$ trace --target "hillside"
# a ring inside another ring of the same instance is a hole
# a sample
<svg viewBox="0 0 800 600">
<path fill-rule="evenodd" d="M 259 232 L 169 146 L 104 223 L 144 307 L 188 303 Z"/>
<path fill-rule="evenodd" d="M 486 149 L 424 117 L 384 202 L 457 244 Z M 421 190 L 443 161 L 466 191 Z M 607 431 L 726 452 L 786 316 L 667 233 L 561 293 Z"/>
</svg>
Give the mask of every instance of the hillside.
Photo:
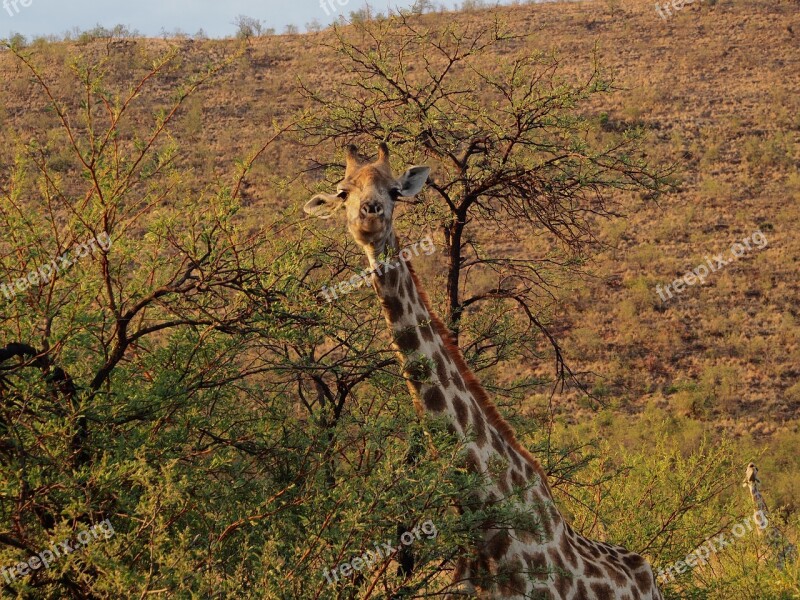
<svg viewBox="0 0 800 600">
<path fill-rule="evenodd" d="M 525 4 L 456 13 L 429 13 L 411 18 L 420 27 L 484 27 L 498 20 L 516 37 L 482 58 L 487 68 L 513 52 L 554 52 L 560 76 L 577 83 L 591 79 L 596 64 L 614 83 L 614 91 L 592 97 L 580 110 L 600 124 L 598 138 L 634 127 L 644 130 L 646 159 L 672 169 L 674 188 L 661 195 L 612 191 L 616 218 L 593 220 L 598 239 L 580 259 L 580 268 L 560 274 L 540 299 L 538 317 L 555 336 L 572 371 L 591 396 L 570 380 L 553 393 L 553 352 L 546 339 L 535 338 L 540 361 L 501 361 L 480 373 L 494 384 L 510 386 L 533 375 L 543 382 L 525 395 L 513 422 L 527 423 L 520 437 L 531 445 L 541 443 L 540 430 L 547 430 L 548 473 L 562 476 L 559 447 L 578 464 L 586 455 L 581 444 L 600 439 L 600 460 L 592 453 L 592 484 L 571 488 L 570 471 L 555 484 L 576 521 L 593 534 L 644 545 L 644 538 L 618 524 L 613 512 L 630 510 L 624 483 L 606 483 L 606 458 L 622 471 L 630 461 L 637 485 L 654 472 L 684 491 L 686 481 L 648 463 L 660 457 L 705 475 L 702 456 L 714 456 L 713 469 L 730 468 L 725 480 L 704 481 L 714 502 L 698 501 L 703 517 L 685 516 L 699 532 L 645 548 L 666 563 L 694 548 L 724 515 L 725 524 L 750 510 L 739 487 L 746 462 L 755 459 L 768 479 L 769 500 L 790 523 L 797 521 L 800 484 L 800 65 L 800 6 L 796 1 L 728 0 L 691 3 L 664 19 L 650 3 L 610 0 Z M 343 257 L 335 276 L 363 267 L 363 257 L 348 246 L 343 229 L 308 222 L 301 209 L 341 157 L 340 148 L 330 142 L 316 146 L 301 132 L 272 138 L 276 129 L 318 109 L 308 95 L 337 96 L 344 57 L 335 49 L 337 32 L 327 30 L 299 35 L 264 36 L 238 40 L 124 38 L 32 43 L 22 53 L 39 67 L 50 92 L 72 115 L 80 114 L 86 93 L 77 81 L 98 76 L 95 87 L 123 92 L 165 51 L 176 56 L 130 107 L 119 139 L 134 146 L 143 142 L 131 123 L 144 126 L 173 101 L 190 76 L 223 64 L 181 107 L 160 152 L 169 157 L 171 143 L 182 150 L 177 163 L 184 174 L 169 192 L 181 200 L 147 226 L 132 229 L 124 260 L 139 265 L 135 242 L 158 249 L 150 235 L 183 220 L 198 231 L 204 228 L 202 199 L 229 188 L 242 159 L 258 155 L 240 190 L 244 217 L 230 229 L 247 237 L 275 218 L 275 238 L 253 243 L 253 273 L 263 249 L 276 253 L 260 257 L 283 274 L 291 264 L 311 264 L 306 228 L 324 232 L 312 242 Z M 41 85 L 10 51 L 0 52 L 0 189 L 24 207 L 27 199 L 13 195 L 14 160 L 47 162 L 63 190 L 78 196 L 86 182 Z M 253 413 L 233 395 L 218 432 L 197 437 L 232 451 L 238 442 L 220 442 L 244 423 L 246 445 L 277 422 L 299 420 L 290 443 L 305 444 L 302 409 L 285 409 L 279 402 L 296 391 L 282 364 L 240 391 L 260 411 L 263 402 L 276 411 L 247 431 Z M 167 335 L 122 363 L 131 381 L 152 383 L 151 391 L 131 392 L 133 407 L 182 384 L 160 372 Z M 507 231 L 479 230 L 469 242 L 509 257 L 545 256 L 550 243 L 520 226 Z M 446 257 L 439 253 L 421 260 L 417 268 L 437 309 L 444 311 Z M 387 411 L 372 406 L 352 417 L 358 424 L 388 413 L 398 392 L 394 381 L 379 370 L 368 388 L 387 401 Z M 158 413 L 152 433 L 115 432 L 126 423 L 108 404 L 116 423 L 103 433 L 108 444 L 128 437 L 142 441 L 161 427 L 177 427 L 172 404 Z M 443 235 L 441 216 L 413 206 L 401 208 L 400 229 L 420 222 L 438 239 Z M 68 338 L 86 321 L 105 333 L 105 324 L 88 309 L 71 322 Z M 104 68 L 87 75 L 71 63 L 75 54 L 102 63 Z M 313 335 L 307 322 L 301 321 L 284 343 L 303 347 L 292 336 Z M 396 432 L 382 420 L 369 435 L 394 439 Z M 353 306 L 375 306 L 368 291 L 353 295 Z M 16 322 L 2 312 L 0 322 L 10 332 L 25 329 Z M 356 312 L 335 325 L 360 331 Z M 201 377 L 188 396 L 214 388 Z M 259 398 L 265 381 L 278 400 Z M 275 350 L 249 346 L 247 358 Z M 342 457 L 353 431 L 343 426 Z M 33 152 L 27 143 L 34 138 L 49 143 Z M 15 253 L 8 231 L 3 259 Z M 224 221 L 218 198 L 209 213 Z M 191 447 L 191 460 L 204 461 L 204 452 Z M 213 310 L 240 307 L 228 298 Z M 291 459 L 273 470 L 299 468 Z M 231 459 L 231 472 L 250 468 Z M 183 318 L 189 307 L 168 307 Z M 303 311 L 313 304 L 298 292 Z M 164 456 L 171 456 L 173 440 L 165 442 Z M 112 355 L 108 344 L 94 356 Z"/>
<path fill-rule="evenodd" d="M 653 204 L 628 204 L 626 218 L 604 225 L 605 240 L 613 249 L 596 255 L 591 278 L 564 297 L 555 322 L 578 369 L 604 375 L 603 392 L 635 405 L 650 397 L 675 410 L 691 410 L 693 402 L 686 396 L 669 392 L 691 381 L 702 382 L 718 401 L 712 410 L 766 432 L 800 415 L 798 316 L 798 239 L 793 233 L 800 190 L 798 167 L 800 38 L 797 7 L 793 2 L 692 4 L 665 21 L 650 7 L 630 2 L 572 2 L 509 7 L 457 16 L 465 21 L 497 16 L 511 25 L 514 32 L 528 34 L 531 49 L 556 50 L 565 74 L 587 76 L 594 47 L 601 65 L 613 73 L 620 90 L 596 110 L 608 115 L 608 128 L 636 122 L 651 131 L 651 157 L 677 164 L 682 182 L 678 191 Z M 250 39 L 245 54 L 223 73 L 212 91 L 204 91 L 188 105 L 183 131 L 174 132 L 213 173 L 225 173 L 234 157 L 244 156 L 267 137 L 272 120 L 286 120 L 305 103 L 296 90 L 298 80 L 323 93 L 335 93 L 337 64 L 329 32 Z M 319 157 L 309 150 L 286 144 L 258 164 L 248 183 L 248 196 L 263 206 L 285 209 L 306 197 L 299 185 L 275 192 L 271 178 L 292 178 Z M 122 43 L 93 42 L 83 46 L 83 52 L 109 52 L 111 65 L 121 65 L 137 51 L 157 52 L 175 43 L 186 71 L 235 54 L 237 41 L 169 41 L 132 40 Z M 750 253 L 668 303 L 660 300 L 655 286 L 668 284 L 712 255 L 719 254 L 760 228 L 768 240 L 768 248 Z M 17 128 L 36 127 L 43 101 L 29 78 L 5 55 L 0 66 L 5 84 L 2 91 L 3 121 Z M 63 47 L 40 48 L 55 70 Z M 151 95 L 153 104 L 169 98 L 171 91 L 165 87 Z M 111 71 L 112 80 L 125 81 L 125 71 Z M 445 18 L 427 14 L 426 20 Z"/>
</svg>

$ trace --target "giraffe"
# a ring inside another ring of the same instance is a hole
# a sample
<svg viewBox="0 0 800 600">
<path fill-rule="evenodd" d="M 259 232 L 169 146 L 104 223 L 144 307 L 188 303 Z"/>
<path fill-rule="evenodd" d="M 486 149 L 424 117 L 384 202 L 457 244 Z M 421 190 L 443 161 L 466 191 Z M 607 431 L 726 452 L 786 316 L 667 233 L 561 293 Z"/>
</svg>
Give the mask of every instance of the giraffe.
<svg viewBox="0 0 800 600">
<path fill-rule="evenodd" d="M 761 481 L 758 476 L 758 467 L 752 462 L 747 466 L 745 479 L 742 485 L 748 488 L 755 507 L 754 517 L 759 535 L 765 536 L 768 545 L 773 553 L 778 569 L 782 571 L 787 562 L 791 563 L 795 560 L 797 555 L 795 546 L 790 543 L 783 534 L 770 520 L 766 503 L 760 490 Z"/>
<path fill-rule="evenodd" d="M 354 145 L 347 148 L 345 176 L 335 194 L 317 194 L 303 206 L 306 213 L 327 220 L 343 207 L 349 232 L 367 256 L 372 273 L 372 281 L 393 338 L 393 344 L 418 415 L 439 415 L 465 441 L 467 469 L 482 475 L 485 483 L 477 498 L 461 499 L 462 505 L 489 507 L 503 500 L 529 519 L 521 524 L 499 523 L 490 519 L 480 527 L 479 543 L 455 564 L 453 584 L 447 589 L 452 596 L 470 595 L 488 599 L 546 598 L 556 600 L 662 600 L 652 569 L 644 558 L 619 546 L 587 539 L 570 527 L 557 508 L 545 474 L 537 460 L 519 442 L 467 364 L 445 325 L 435 314 L 406 253 L 402 251 L 393 227 L 393 212 L 397 198 L 417 196 L 427 181 L 431 169 L 416 165 L 396 179 L 389 164 L 389 148 L 383 142 L 374 161 L 363 158 Z"/>
</svg>

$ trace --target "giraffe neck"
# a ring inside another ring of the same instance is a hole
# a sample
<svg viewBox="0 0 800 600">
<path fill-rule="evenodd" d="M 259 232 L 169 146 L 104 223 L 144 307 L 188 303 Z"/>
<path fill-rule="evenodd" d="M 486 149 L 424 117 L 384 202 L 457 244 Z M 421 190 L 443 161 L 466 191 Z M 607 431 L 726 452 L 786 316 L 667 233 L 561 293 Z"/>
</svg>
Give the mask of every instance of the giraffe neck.
<svg viewBox="0 0 800 600">
<path fill-rule="evenodd" d="M 756 509 L 754 515 L 754 519 L 757 525 L 759 534 L 764 534 L 769 526 L 769 516 L 765 500 L 759 489 L 756 481 L 749 481 L 748 485 L 751 496 Z"/>
<path fill-rule="evenodd" d="M 410 263 L 396 255 L 399 246 L 392 236 L 387 244 L 388 254 L 396 254 L 382 262 L 373 254 L 367 253 L 374 271 L 373 284 L 380 299 L 418 414 L 428 413 L 443 416 L 457 434 L 467 441 L 467 457 L 469 469 L 487 475 L 492 485 L 486 491 L 486 498 L 496 500 L 509 495 L 515 489 L 525 488 L 527 494 L 522 496 L 527 503 L 540 502 L 550 508 L 544 508 L 554 533 L 565 525 L 553 502 L 553 497 L 539 463 L 518 443 L 510 426 L 501 416 L 469 368 L 446 327 L 433 312 Z"/>
<path fill-rule="evenodd" d="M 786 562 L 795 560 L 796 556 L 796 548 L 790 543 L 785 538 L 778 528 L 771 523 L 767 506 L 758 486 L 757 482 L 749 482 L 749 487 L 752 499 L 756 507 L 755 519 L 758 527 L 759 534 L 765 535 L 767 543 L 772 549 L 775 554 L 776 564 L 779 570 L 783 570 Z"/>
<path fill-rule="evenodd" d="M 383 261 L 379 251 L 368 252 L 373 274 L 373 284 L 382 305 L 398 356 L 418 414 L 430 413 L 444 418 L 452 429 L 465 441 L 467 469 L 482 476 L 486 484 L 461 507 L 487 508 L 505 498 L 517 510 L 520 520 L 498 522 L 490 515 L 482 524 L 480 538 L 455 567 L 454 593 L 473 595 L 480 590 L 488 597 L 518 600 L 535 597 L 569 598 L 602 597 L 661 599 L 652 569 L 642 557 L 618 547 L 589 540 L 571 529 L 557 509 L 544 472 L 530 453 L 518 443 L 510 426 L 501 416 L 469 368 L 448 330 L 433 312 L 412 267 L 399 252 L 399 245 L 392 234 L 386 245 L 390 258 Z"/>
<path fill-rule="evenodd" d="M 763 496 L 758 488 L 754 486 L 753 495 L 754 502 L 758 511 L 762 514 L 765 519 L 768 519 L 768 510 L 765 502 Z"/>
</svg>

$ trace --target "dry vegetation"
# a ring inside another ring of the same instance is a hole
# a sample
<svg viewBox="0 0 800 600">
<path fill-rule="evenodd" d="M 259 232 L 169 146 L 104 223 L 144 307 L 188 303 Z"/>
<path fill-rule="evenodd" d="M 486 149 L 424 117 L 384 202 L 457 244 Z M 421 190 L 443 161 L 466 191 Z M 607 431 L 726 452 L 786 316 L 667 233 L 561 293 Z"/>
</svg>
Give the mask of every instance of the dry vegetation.
<svg viewBox="0 0 800 600">
<path fill-rule="evenodd" d="M 732 438 L 742 464 L 760 455 L 763 474 L 770 472 L 770 500 L 795 512 L 800 464 L 800 205 L 800 12 L 797 2 L 755 0 L 694 3 L 663 22 L 650 3 L 612 0 L 516 6 L 457 14 L 464 23 L 500 17 L 534 49 L 556 51 L 563 72 L 579 80 L 589 77 L 595 56 L 604 70 L 613 74 L 618 89 L 590 107 L 606 133 L 636 124 L 648 131 L 647 157 L 659 163 L 676 165 L 677 189 L 657 199 L 618 194 L 620 218 L 597 222 L 601 244 L 585 260 L 582 277 L 562 282 L 552 298 L 542 300 L 540 312 L 560 341 L 569 363 L 593 393 L 593 399 L 571 386 L 551 397 L 546 388 L 528 399 L 532 412 L 552 410 L 555 432 L 564 440 L 575 441 L 590 433 L 627 448 L 657 447 L 653 439 L 668 431 L 688 451 L 699 446 L 701 437 Z M 247 156 L 273 135 L 273 125 L 287 123 L 309 105 L 298 85 L 336 95 L 339 56 L 331 49 L 332 31 L 300 35 L 264 36 L 245 40 L 128 40 L 35 44 L 31 48 L 58 97 L 77 107 L 79 90 L 64 61 L 72 50 L 108 58 L 108 81 L 119 85 L 132 80 L 144 58 L 173 47 L 181 61 L 173 76 L 161 79 L 149 95 L 154 107 L 175 96 L 174 82 L 212 62 L 229 61 L 212 86 L 205 87 L 183 105 L 179 126 L 171 130 L 198 174 L 209 182 L 233 170 L 235 159 Z M 310 147 L 289 138 L 270 146 L 245 179 L 244 204 L 300 221 L 300 207 L 319 178 L 317 164 L 334 156 L 333 146 Z M 6 53 L 0 55 L 0 128 L 47 134 L 53 120 L 31 75 Z M 756 249 L 666 303 L 658 297 L 655 286 L 667 284 L 712 255 L 722 253 L 758 229 L 769 240 L 765 249 Z M 492 374 L 507 382 L 530 373 L 552 378 L 552 360 Z M 540 238 L 502 244 L 506 252 L 535 257 L 544 250 Z M 54 152 L 46 158 L 68 185 L 75 172 L 66 147 L 62 156 Z M 419 267 L 429 288 L 442 287 L 442 256 Z M 0 163 L 10 165 L 24 140 L 3 138 Z M 454 15 L 428 14 L 417 18 L 430 24 Z M 501 247 L 496 235 L 488 231 L 483 242 Z M 139 106 L 137 118 L 149 120 L 151 109 Z"/>
<path fill-rule="evenodd" d="M 577 366 L 604 376 L 603 392 L 635 406 L 650 398 L 677 411 L 702 409 L 675 391 L 695 382 L 712 397 L 715 414 L 766 434 L 800 414 L 797 284 L 798 237 L 793 234 L 800 191 L 798 132 L 800 125 L 800 37 L 797 6 L 790 2 L 694 4 L 664 23 L 650 7 L 627 1 L 516 6 L 458 15 L 459 20 L 484 20 L 496 13 L 518 33 L 530 34 L 530 48 L 556 50 L 564 73 L 586 78 L 596 46 L 600 64 L 615 76 L 619 91 L 596 108 L 608 129 L 637 123 L 651 131 L 650 157 L 677 164 L 682 181 L 679 191 L 654 203 L 626 198 L 625 218 L 602 224 L 604 241 L 610 248 L 592 257 L 591 277 L 560 298 L 554 321 L 566 336 Z M 338 57 L 326 44 L 332 41 L 330 32 L 251 38 L 240 56 L 237 41 L 174 41 L 185 72 L 232 57 L 232 63 L 212 88 L 205 89 L 187 103 L 181 129 L 172 134 L 193 148 L 192 158 L 210 174 L 226 173 L 235 158 L 247 155 L 270 134 L 273 121 L 286 121 L 304 104 L 296 83 L 335 95 Z M 293 209 L 308 193 L 301 184 L 285 185 L 320 158 L 320 152 L 286 143 L 258 164 L 248 180 L 248 197 L 271 210 Z M 665 304 L 656 296 L 655 285 L 671 281 L 709 256 L 725 250 L 760 227 L 770 244 L 710 277 L 706 286 L 698 286 Z M 27 74 L 7 56 L 2 58 L 1 122 L 37 130 L 47 122 L 43 100 Z M 96 41 L 81 45 L 84 53 L 109 54 L 110 82 L 122 83 L 131 78 L 132 56 L 162 51 L 174 42 L 136 39 L 116 42 Z M 60 97 L 68 97 L 73 82 L 64 66 L 65 45 L 40 45 Z M 151 97 L 154 104 L 171 97 L 178 74 Z M 6 161 L 16 148 L 7 142 L 1 151 Z M 431 22 L 444 17 L 434 13 L 421 18 Z"/>
<path fill-rule="evenodd" d="M 552 304 L 550 318 L 576 371 L 596 374 L 590 383 L 604 405 L 635 412 L 651 403 L 667 412 L 694 417 L 739 436 L 795 431 L 800 413 L 800 288 L 797 281 L 800 239 L 796 234 L 800 196 L 800 14 L 793 2 L 744 2 L 696 3 L 663 22 L 650 5 L 631 2 L 577 2 L 518 6 L 458 14 L 463 22 L 500 16 L 517 33 L 528 34 L 531 48 L 556 51 L 564 72 L 581 79 L 590 73 L 595 48 L 600 65 L 614 75 L 620 90 L 595 108 L 609 130 L 639 123 L 650 132 L 649 157 L 677 165 L 681 183 L 678 191 L 654 202 L 622 196 L 624 217 L 601 224 L 606 249 L 589 258 L 586 280 L 572 282 Z M 297 83 L 335 95 L 338 69 L 330 30 L 318 33 L 251 38 L 243 44 L 232 40 L 97 40 L 78 44 L 84 53 L 109 56 L 109 82 L 122 83 L 132 78 L 134 61 L 174 46 L 182 67 L 149 96 L 155 105 L 173 96 L 170 83 L 210 62 L 232 61 L 215 84 L 189 100 L 175 138 L 192 147 L 191 160 L 209 178 L 228 172 L 235 158 L 247 155 L 271 134 L 273 122 L 285 122 L 305 106 Z M 245 198 L 272 211 L 295 211 L 308 194 L 300 176 L 322 158 L 319 151 L 286 142 L 271 149 L 248 176 Z M 0 95 L 0 123 L 39 131 L 49 120 L 33 80 L 8 56 L 0 56 L 3 85 Z M 768 248 L 753 252 L 664 304 L 654 290 L 759 229 L 768 237 Z M 68 44 L 36 44 L 60 97 L 67 98 L 74 83 L 64 63 Z M 564 393 L 558 403 L 573 420 L 575 405 L 585 405 L 579 393 Z M 9 139 L 0 151 L 7 162 L 16 148 Z M 447 17 L 431 13 L 420 18 L 428 23 Z M 519 253 L 537 252 L 533 240 Z M 549 362 L 536 370 L 547 376 Z"/>
</svg>

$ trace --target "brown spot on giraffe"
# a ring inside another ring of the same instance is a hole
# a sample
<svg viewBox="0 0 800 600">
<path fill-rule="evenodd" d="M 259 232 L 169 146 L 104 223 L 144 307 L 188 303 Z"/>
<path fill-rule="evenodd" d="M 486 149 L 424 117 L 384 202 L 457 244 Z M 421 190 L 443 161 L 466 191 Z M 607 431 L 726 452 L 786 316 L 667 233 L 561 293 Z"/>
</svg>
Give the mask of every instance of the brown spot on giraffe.
<svg viewBox="0 0 800 600">
<path fill-rule="evenodd" d="M 625 572 L 618 568 L 613 564 L 607 561 L 606 560 L 605 571 L 606 575 L 619 587 L 625 587 L 626 581 L 630 580 L 629 579 Z"/>
<path fill-rule="evenodd" d="M 589 578 L 594 579 L 599 579 L 604 577 L 605 573 L 604 569 L 601 569 L 599 561 L 595 560 L 584 561 L 584 575 Z"/>
<path fill-rule="evenodd" d="M 562 571 L 566 570 L 566 566 L 564 560 L 558 547 L 552 546 L 549 547 L 547 552 L 549 560 L 549 564 L 553 565 L 558 571 Z"/>
<path fill-rule="evenodd" d="M 438 413 L 443 411 L 446 409 L 447 405 L 445 398 L 442 392 L 438 387 L 428 386 L 428 389 L 424 393 L 423 397 L 424 405 L 430 411 Z"/>
<path fill-rule="evenodd" d="M 425 324 L 419 326 L 421 337 L 427 342 L 431 342 L 435 339 L 434 337 L 434 333 L 432 329 L 429 325 Z"/>
<path fill-rule="evenodd" d="M 404 285 L 404 290 L 407 297 L 412 298 L 415 296 L 414 292 L 413 281 L 409 278 L 405 278 L 403 283 Z"/>
<path fill-rule="evenodd" d="M 467 452 L 466 461 L 466 465 L 469 472 L 474 473 L 482 473 L 482 468 L 480 459 L 474 448 L 469 448 Z"/>
<path fill-rule="evenodd" d="M 628 566 L 631 571 L 637 570 L 645 565 L 644 559 L 640 556 L 636 554 L 632 554 L 628 553 L 623 556 L 622 560 L 625 565 Z"/>
<path fill-rule="evenodd" d="M 511 487 L 508 481 L 508 474 L 507 470 L 497 476 L 496 482 L 500 490 L 504 496 L 508 496 L 511 491 Z"/>
<path fill-rule="evenodd" d="M 481 415 L 479 407 L 473 403 L 471 407 L 472 423 L 473 429 L 475 436 L 475 441 L 478 446 L 482 448 L 484 447 L 487 441 L 486 425 Z"/>
<path fill-rule="evenodd" d="M 555 582 L 556 589 L 560 598 L 568 598 L 571 591 L 574 585 L 574 581 L 570 573 L 561 573 L 556 575 Z"/>
<path fill-rule="evenodd" d="M 492 446 L 497 454 L 502 457 L 506 457 L 506 452 L 504 444 L 502 439 L 498 433 L 494 428 L 491 428 L 490 431 Z"/>
<path fill-rule="evenodd" d="M 554 535 L 554 530 L 552 521 L 539 506 L 539 524 L 541 528 L 541 536 L 545 542 L 553 539 Z"/>
<path fill-rule="evenodd" d="M 461 376 L 457 372 L 453 371 L 451 377 L 452 382 L 459 391 L 464 392 L 466 391 L 466 386 Z"/>
<path fill-rule="evenodd" d="M 527 588 L 524 574 L 524 567 L 522 561 L 517 556 L 512 559 L 502 562 L 499 567 L 497 577 L 499 585 L 499 591 L 507 597 L 513 597 L 520 594 L 525 594 Z"/>
<path fill-rule="evenodd" d="M 635 573 L 634 576 L 635 579 L 639 588 L 645 589 L 649 586 L 653 586 L 654 585 L 652 573 L 648 570 L 640 570 Z"/>
<path fill-rule="evenodd" d="M 526 526 L 521 526 L 515 529 L 515 533 L 522 542 L 528 545 L 532 545 L 533 543 L 537 541 L 534 531 L 530 531 Z"/>
<path fill-rule="evenodd" d="M 513 462 L 516 468 L 522 471 L 523 467 L 523 460 L 519 453 L 509 445 L 510 454 Z"/>
<path fill-rule="evenodd" d="M 443 356 L 438 350 L 434 355 L 434 362 L 435 360 L 437 374 L 442 387 L 448 387 L 450 382 L 447 365 Z"/>
<path fill-rule="evenodd" d="M 598 600 L 615 600 L 615 594 L 613 588 L 607 583 L 599 582 L 591 583 L 590 586 L 594 597 Z"/>
<path fill-rule="evenodd" d="M 545 555 L 541 552 L 526 552 L 523 555 L 527 566 L 531 574 L 538 574 L 544 576 L 548 575 L 548 564 Z"/>
<path fill-rule="evenodd" d="M 469 423 L 469 411 L 466 403 L 462 398 L 455 396 L 452 401 L 452 403 L 456 416 L 457 421 L 460 427 L 462 432 L 466 430 Z"/>
<path fill-rule="evenodd" d="M 532 467 L 526 462 L 525 464 L 524 462 L 524 473 L 526 480 L 530 480 L 533 476 L 534 475 L 534 471 Z"/>
<path fill-rule="evenodd" d="M 401 300 L 393 296 L 390 296 L 383 299 L 382 303 L 386 314 L 395 322 L 400 321 L 404 314 L 404 309 Z"/>
<path fill-rule="evenodd" d="M 567 536 L 562 536 L 561 549 L 562 554 L 566 560 L 568 568 L 574 573 L 579 568 L 579 562 L 577 553 L 573 546 L 572 540 Z"/>
<path fill-rule="evenodd" d="M 585 584 L 583 580 L 578 580 L 577 583 L 576 595 L 574 600 L 586 600 L 589 598 L 588 591 Z"/>
<path fill-rule="evenodd" d="M 486 543 L 485 551 L 488 556 L 497 560 L 503 559 L 512 541 L 511 537 L 508 530 L 498 530 L 496 534 Z"/>
<path fill-rule="evenodd" d="M 394 291 L 399 292 L 398 288 L 399 274 L 397 268 L 387 269 L 385 276 L 385 283 L 386 287 Z"/>
<path fill-rule="evenodd" d="M 420 342 L 419 337 L 416 331 L 413 327 L 408 327 L 400 330 L 395 337 L 395 342 L 401 351 L 406 352 L 412 352 L 418 350 L 420 347 Z"/>
</svg>

